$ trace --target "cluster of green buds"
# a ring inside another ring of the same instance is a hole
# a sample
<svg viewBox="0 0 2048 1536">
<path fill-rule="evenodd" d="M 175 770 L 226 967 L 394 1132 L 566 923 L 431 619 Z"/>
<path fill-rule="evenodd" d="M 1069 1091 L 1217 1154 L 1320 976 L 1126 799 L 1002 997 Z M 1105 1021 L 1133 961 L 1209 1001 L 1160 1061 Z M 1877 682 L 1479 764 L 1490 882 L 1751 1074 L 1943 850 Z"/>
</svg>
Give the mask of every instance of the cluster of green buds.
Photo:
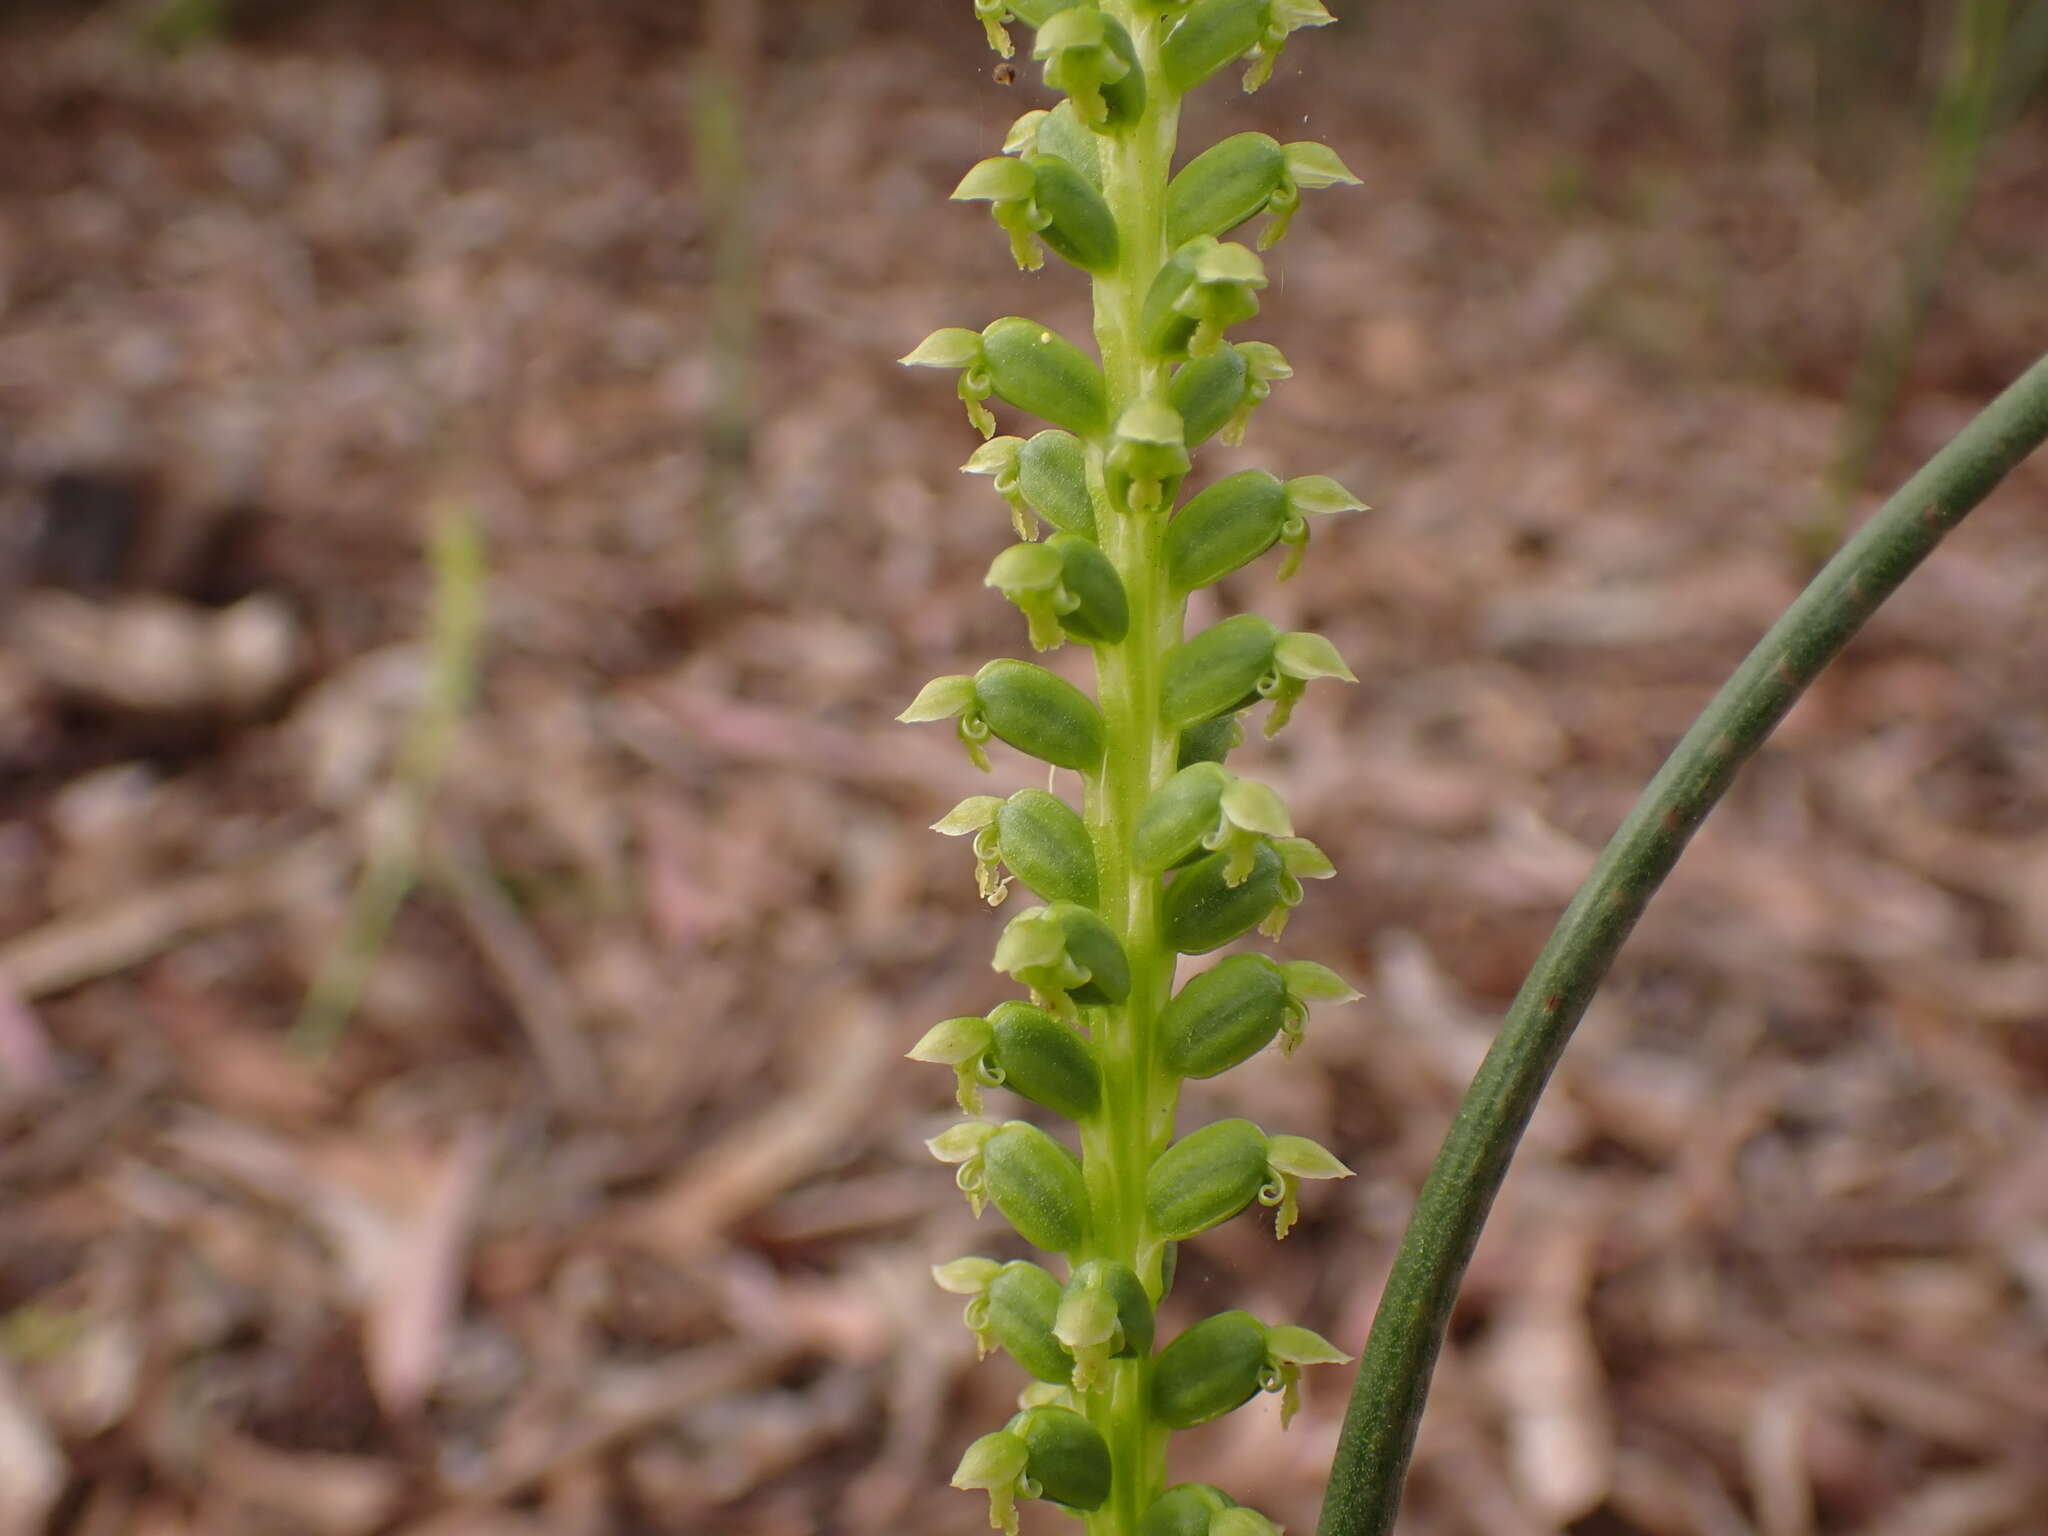
<svg viewBox="0 0 2048 1536">
<path fill-rule="evenodd" d="M 1002 928 L 992 964 L 1028 995 L 930 1028 L 909 1055 L 953 1069 L 963 1120 L 930 1140 L 979 1217 L 990 1204 L 1052 1264 L 971 1256 L 937 1266 L 937 1283 L 962 1297 L 981 1352 L 1004 1351 L 1031 1377 L 1013 1419 L 968 1446 L 953 1482 L 987 1493 L 992 1526 L 1015 1533 L 1019 1500 L 1043 1499 L 1084 1517 L 1094 1536 L 1258 1536 L 1277 1527 L 1208 1484 L 1166 1485 L 1166 1437 L 1274 1392 L 1291 1418 L 1302 1367 L 1346 1358 L 1310 1330 L 1229 1310 L 1158 1342 L 1154 1319 L 1171 1286 L 1177 1246 L 1257 1205 L 1273 1209 L 1278 1237 L 1295 1224 L 1301 1183 L 1350 1173 L 1315 1141 L 1227 1118 L 1175 1138 L 1180 1087 L 1301 1042 L 1312 1004 L 1357 996 L 1326 966 L 1242 949 L 1175 985 L 1179 956 L 1205 955 L 1255 934 L 1277 940 L 1307 881 L 1334 873 L 1272 786 L 1226 767 L 1247 713 L 1264 704 L 1266 735 L 1281 729 L 1311 681 L 1356 680 L 1328 639 L 1241 613 L 1187 636 L 1187 599 L 1282 545 L 1281 580 L 1301 563 L 1311 517 L 1363 509 L 1334 479 L 1244 470 L 1184 496 L 1196 449 L 1213 437 L 1237 444 L 1252 413 L 1292 370 L 1274 346 L 1236 334 L 1259 314 L 1267 260 L 1309 190 L 1356 181 L 1329 148 L 1240 132 L 1173 168 L 1181 98 L 1239 61 L 1247 91 L 1265 82 L 1291 33 L 1333 20 L 1318 0 L 973 0 L 993 47 L 1009 58 L 1021 24 L 1058 104 L 1023 115 L 996 154 L 970 167 L 953 196 L 987 205 L 1021 269 L 1040 268 L 1049 254 L 1089 274 L 1095 305 L 1094 354 L 1028 317 L 936 331 L 902 361 L 955 371 L 969 420 L 985 440 L 965 464 L 1009 506 L 1018 542 L 994 556 L 985 581 L 1017 607 L 1034 650 L 1086 645 L 1094 655 L 1094 696 L 1039 664 L 1007 658 L 926 684 L 901 719 L 951 722 L 973 763 L 989 771 L 991 739 L 1049 766 L 1047 786 L 967 798 L 935 826 L 970 841 L 980 896 L 999 906 L 1018 882 L 1038 900 Z M 999 1089 L 1074 1127 L 1077 1147 L 1034 1120 L 984 1118 L 987 1096 Z M 999 435 L 993 401 L 1045 424 L 1032 435 Z M 1060 794 L 1060 769 L 1078 777 L 1078 803 Z M 1229 237 L 1263 215 L 1255 246 Z"/>
</svg>

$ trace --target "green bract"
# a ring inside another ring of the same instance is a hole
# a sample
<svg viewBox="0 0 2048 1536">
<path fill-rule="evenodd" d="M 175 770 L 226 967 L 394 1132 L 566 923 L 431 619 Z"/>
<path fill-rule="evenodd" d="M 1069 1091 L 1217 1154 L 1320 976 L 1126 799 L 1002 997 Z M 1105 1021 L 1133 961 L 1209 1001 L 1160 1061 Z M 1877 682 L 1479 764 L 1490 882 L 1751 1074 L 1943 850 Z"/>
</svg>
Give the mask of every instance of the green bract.
<svg viewBox="0 0 2048 1536">
<path fill-rule="evenodd" d="M 987 204 L 1020 266 L 1041 268 L 1046 250 L 1091 274 L 1099 355 L 1024 316 L 934 330 L 903 361 L 948 370 L 981 443 L 962 468 L 991 482 L 1019 542 L 990 541 L 986 581 L 1024 616 L 1024 639 L 1041 651 L 1078 641 L 1094 669 L 1094 690 L 1010 656 L 933 679 L 901 718 L 950 723 L 975 764 L 993 771 L 988 742 L 1000 740 L 1056 772 L 962 800 L 935 827 L 971 841 L 978 891 L 994 905 L 1019 881 L 1042 903 L 1011 915 L 994 943 L 993 968 L 1017 995 L 927 1028 L 909 1055 L 950 1068 L 965 1119 L 929 1139 L 979 1216 L 992 1204 L 1026 1242 L 1066 1258 L 1064 1267 L 970 1256 L 936 1267 L 982 1349 L 1002 1348 L 1034 1378 L 1015 1418 L 968 1444 L 953 1482 L 988 1494 L 992 1524 L 1014 1534 L 1019 1500 L 1041 1498 L 1087 1516 L 1091 1536 L 1276 1536 L 1272 1523 L 1206 1484 L 1164 1488 L 1165 1431 L 1213 1419 L 1262 1389 L 1282 1394 L 1284 1420 L 1301 1367 L 1340 1355 L 1312 1332 L 1226 1312 L 1156 1350 L 1155 1313 L 1172 1285 L 1178 1246 L 1255 1203 L 1273 1207 L 1280 1236 L 1295 1222 L 1300 1183 L 1349 1171 L 1307 1138 L 1228 1119 L 1174 1137 L 1180 1084 L 1227 1071 L 1274 1042 L 1298 1044 L 1310 1003 L 1356 995 L 1315 962 L 1233 954 L 1174 990 L 1177 958 L 1280 929 L 1308 881 L 1334 873 L 1272 786 L 1224 766 L 1257 703 L 1276 730 L 1313 678 L 1352 676 L 1330 641 L 1240 611 L 1189 637 L 1187 600 L 1284 545 L 1283 580 L 1305 551 L 1309 518 L 1361 505 L 1334 479 L 1244 470 L 1180 502 L 1204 443 L 1240 441 L 1255 410 L 1292 370 L 1276 348 L 1248 334 L 1283 277 L 1258 255 L 1283 234 L 1306 190 L 1355 180 L 1328 148 L 1240 132 L 1171 171 L 1182 95 L 1242 60 L 1256 86 L 1291 33 L 1330 20 L 1318 0 L 973 0 L 972 11 L 1005 57 L 1020 23 L 1057 103 L 1023 113 L 953 195 Z M 1053 1128 L 979 1118 L 999 1087 L 1078 1133 L 1079 1157 Z M 1048 424 L 997 436 L 995 400 Z"/>
</svg>

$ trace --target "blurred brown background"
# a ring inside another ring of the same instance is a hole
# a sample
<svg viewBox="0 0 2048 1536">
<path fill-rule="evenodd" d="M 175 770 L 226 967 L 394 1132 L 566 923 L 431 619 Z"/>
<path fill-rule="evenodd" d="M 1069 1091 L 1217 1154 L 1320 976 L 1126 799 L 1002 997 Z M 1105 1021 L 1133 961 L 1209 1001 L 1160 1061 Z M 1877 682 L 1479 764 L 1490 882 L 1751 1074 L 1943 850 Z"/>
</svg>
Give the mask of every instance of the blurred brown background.
<svg viewBox="0 0 2048 1536">
<path fill-rule="evenodd" d="M 965 1 L 695 5 L 658 2 L 11 4 L 0 28 L 0 1533 L 940 1533 L 982 1529 L 980 1501 L 942 1486 L 961 1445 L 1001 1417 L 1020 1377 L 972 1351 L 928 1265 L 1014 1241 L 970 1218 L 919 1140 L 948 1121 L 947 1074 L 897 1059 L 929 1022 L 1000 999 L 965 850 L 921 830 L 980 781 L 939 732 L 889 723 L 922 679 L 1024 650 L 1020 623 L 978 580 L 1009 532 L 997 499 L 954 472 L 974 442 L 944 381 L 891 364 L 927 330 L 1022 310 L 1080 334 L 1084 287 L 1065 271 L 1018 278 L 986 217 L 944 195 L 1041 91 L 997 84 Z M 1521 968 L 1639 785 L 1826 542 L 1844 396 L 1915 272 L 1931 298 L 1867 479 L 1885 491 L 2048 343 L 2048 121 L 2039 98 L 2001 97 L 1967 198 L 1928 125 L 1956 63 L 1953 5 L 1828 0 L 1452 0 L 1338 7 L 1256 99 L 1203 98 L 1186 142 L 1245 127 L 1328 140 L 1366 185 L 1310 196 L 1255 327 L 1297 366 L 1227 466 L 1336 474 L 1378 510 L 1323 524 L 1300 578 L 1233 577 L 1208 614 L 1247 606 L 1334 637 L 1364 681 L 1312 697 L 1282 742 L 1249 755 L 1337 862 L 1285 939 L 1366 988 L 1289 1063 L 1270 1055 L 1189 1098 L 1328 1141 L 1361 1176 L 1318 1192 L 1286 1245 L 1245 1219 L 1189 1247 L 1171 1324 L 1231 1304 L 1298 1319 L 1357 1349 L 1412 1191 Z M 1419 1536 L 2025 1536 L 2048 1514 L 2048 463 L 2036 460 L 1985 507 L 1802 706 L 1680 867 L 1567 1058 L 1475 1264 L 1420 1449 L 1405 1528 Z M 1286 1437 L 1268 1400 L 1180 1442 L 1184 1465 L 1309 1531 L 1349 1375 L 1327 1371 Z M 2012 5 L 2011 80 L 2048 7 Z M 488 611 L 472 665 L 464 604 Z"/>
</svg>

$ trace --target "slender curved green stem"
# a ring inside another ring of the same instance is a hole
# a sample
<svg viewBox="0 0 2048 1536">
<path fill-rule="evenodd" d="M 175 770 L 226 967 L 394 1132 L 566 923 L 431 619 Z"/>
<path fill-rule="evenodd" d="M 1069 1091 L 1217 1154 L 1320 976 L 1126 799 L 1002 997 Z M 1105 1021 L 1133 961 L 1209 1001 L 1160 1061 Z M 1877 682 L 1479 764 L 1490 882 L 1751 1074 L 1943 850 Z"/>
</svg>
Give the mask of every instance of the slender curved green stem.
<svg viewBox="0 0 2048 1536">
<path fill-rule="evenodd" d="M 1823 569 L 1724 685 L 1648 786 L 1564 914 L 1515 999 L 1424 1184 L 1381 1300 L 1346 1416 L 1319 1527 L 1321 1536 L 1384 1536 L 1391 1532 L 1433 1371 L 1461 1279 L 1515 1149 L 1554 1066 L 1618 950 L 1704 817 L 1813 679 L 1950 530 L 2048 435 L 2048 357 L 2044 357 L 1937 453 Z"/>
</svg>

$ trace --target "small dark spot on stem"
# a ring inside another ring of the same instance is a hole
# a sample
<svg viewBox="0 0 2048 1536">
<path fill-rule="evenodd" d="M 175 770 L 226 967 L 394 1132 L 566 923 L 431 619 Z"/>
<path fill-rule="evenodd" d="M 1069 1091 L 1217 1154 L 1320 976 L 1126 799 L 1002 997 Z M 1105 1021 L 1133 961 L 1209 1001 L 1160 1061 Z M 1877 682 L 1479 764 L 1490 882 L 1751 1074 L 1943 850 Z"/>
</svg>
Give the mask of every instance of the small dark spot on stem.
<svg viewBox="0 0 2048 1536">
<path fill-rule="evenodd" d="M 1779 658 L 1774 674 L 1777 681 L 1789 691 L 1797 691 L 1802 685 L 1802 680 L 1788 653 Z"/>
<path fill-rule="evenodd" d="M 1938 531 L 1943 527 L 1945 521 L 1939 504 L 1931 501 L 1921 510 L 1920 519 L 1927 528 Z"/>
<path fill-rule="evenodd" d="M 1543 1011 L 1546 1016 L 1554 1016 L 1562 1009 L 1564 1000 L 1562 995 L 1554 993 L 1546 996 L 1542 1006 Z"/>
<path fill-rule="evenodd" d="M 1662 819 L 1663 830 L 1668 834 L 1675 835 L 1684 829 L 1687 819 L 1682 808 L 1677 806 L 1671 806 L 1665 812 Z"/>
</svg>

